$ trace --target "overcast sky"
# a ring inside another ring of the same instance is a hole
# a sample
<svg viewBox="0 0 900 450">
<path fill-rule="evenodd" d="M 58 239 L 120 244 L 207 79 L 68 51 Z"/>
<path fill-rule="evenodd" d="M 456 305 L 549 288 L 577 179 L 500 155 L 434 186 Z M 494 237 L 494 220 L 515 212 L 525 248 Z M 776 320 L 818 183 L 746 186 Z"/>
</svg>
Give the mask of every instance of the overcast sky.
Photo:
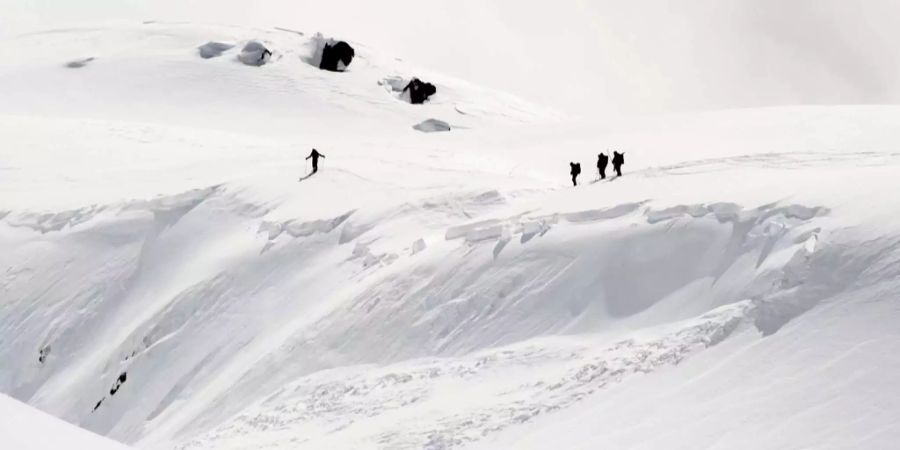
<svg viewBox="0 0 900 450">
<path fill-rule="evenodd" d="M 246 25 L 295 27 L 310 31 L 320 30 L 366 43 L 373 48 L 455 76 L 515 93 L 524 98 L 581 114 L 672 111 L 792 104 L 865 103 L 900 103 L 900 1 L 892 0 L 439 0 L 259 0 L 255 1 L 203 0 L 0 0 L 0 38 L 31 29 L 78 25 L 94 25 L 112 21 L 183 20 Z"/>
</svg>

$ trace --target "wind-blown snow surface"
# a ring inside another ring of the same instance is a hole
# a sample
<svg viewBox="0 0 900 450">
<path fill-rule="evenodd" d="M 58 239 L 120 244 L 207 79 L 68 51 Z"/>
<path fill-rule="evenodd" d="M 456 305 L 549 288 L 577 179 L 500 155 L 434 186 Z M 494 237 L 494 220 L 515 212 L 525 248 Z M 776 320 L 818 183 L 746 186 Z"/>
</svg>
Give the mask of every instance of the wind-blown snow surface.
<svg viewBox="0 0 900 450">
<path fill-rule="evenodd" d="M 0 444 L 6 449 L 27 450 L 65 449 L 78 450 L 125 450 L 127 447 L 110 440 L 92 434 L 19 402 L 5 395 L 0 394 L 0 428 Z"/>
<path fill-rule="evenodd" d="M 0 155 L 0 391 L 90 430 L 141 448 L 836 448 L 891 448 L 900 436 L 900 329 L 900 227 L 896 174 L 900 164 L 900 107 L 780 108 L 636 119 L 614 123 L 568 123 L 556 114 L 432 73 L 440 93 L 427 105 L 409 105 L 387 93 L 378 80 L 422 72 L 355 44 L 357 56 L 347 73 L 323 72 L 303 62 L 313 32 L 149 23 L 129 28 L 63 30 L 25 35 L 4 42 L 0 76 L 3 145 Z M 591 165 L 606 148 L 626 151 L 625 177 L 596 182 Z M 237 62 L 237 52 L 254 39 L 274 52 L 268 63 L 255 68 Z M 448 133 L 420 133 L 411 126 L 431 116 L 455 124 Z M 313 146 L 326 155 L 319 174 L 307 176 L 303 158 Z M 216 57 L 202 58 L 199 48 L 210 41 L 234 46 Z M 579 188 L 568 187 L 568 160 L 585 167 Z M 74 70 L 65 63 L 92 57 L 91 62 Z"/>
</svg>

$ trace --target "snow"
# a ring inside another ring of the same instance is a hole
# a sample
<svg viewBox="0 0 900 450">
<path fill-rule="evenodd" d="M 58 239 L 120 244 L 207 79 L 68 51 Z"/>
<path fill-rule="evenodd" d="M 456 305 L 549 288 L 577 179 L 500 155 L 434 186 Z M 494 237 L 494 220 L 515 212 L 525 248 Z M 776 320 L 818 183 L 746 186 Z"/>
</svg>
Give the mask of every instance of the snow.
<svg viewBox="0 0 900 450">
<path fill-rule="evenodd" d="M 446 122 L 441 120 L 431 118 L 433 119 L 427 119 L 424 121 L 413 126 L 413 128 L 419 131 L 427 133 L 436 132 L 446 131 L 450 131 L 451 129 L 450 125 Z"/>
<path fill-rule="evenodd" d="M 899 356 L 900 230 L 896 175 L 900 160 L 900 106 L 785 107 L 626 118 L 598 123 L 575 120 L 509 96 L 416 67 L 356 42 L 352 71 L 331 74 L 307 63 L 325 37 L 314 31 L 156 22 L 137 25 L 70 29 L 16 36 L 1 43 L 0 98 L 0 273 L 0 391 L 73 424 L 140 449 L 428 448 L 892 448 L 900 435 Z M 393 86 L 414 73 L 435 81 L 441 93 L 422 106 L 396 101 Z M 600 181 L 591 168 L 597 152 L 627 151 L 624 176 Z M 277 55 L 258 68 L 241 65 L 237 51 L 210 44 L 260 42 Z M 411 127 L 434 116 L 455 124 L 453 133 L 421 133 Z M 568 161 L 585 162 L 578 188 L 569 186 Z M 313 146 L 326 155 L 314 176 L 304 159 Z M 3 425 L 22 407 L 2 397 Z M 79 71 L 64 66 L 85 54 L 96 58 Z M 204 58 L 204 50 L 222 49 L 222 57 Z"/>
<path fill-rule="evenodd" d="M 127 447 L 105 438 L 95 435 L 28 406 L 0 393 L 0 444 L 3 448 L 21 450 L 41 450 L 62 448 L 74 450 L 125 450 Z"/>
</svg>

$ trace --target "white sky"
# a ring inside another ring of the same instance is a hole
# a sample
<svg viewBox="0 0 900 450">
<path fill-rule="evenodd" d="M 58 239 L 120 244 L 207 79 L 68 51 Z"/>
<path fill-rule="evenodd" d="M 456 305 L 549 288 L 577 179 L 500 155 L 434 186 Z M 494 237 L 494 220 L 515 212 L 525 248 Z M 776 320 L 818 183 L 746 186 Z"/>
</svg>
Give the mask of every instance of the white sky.
<svg viewBox="0 0 900 450">
<path fill-rule="evenodd" d="M 392 0 L 380 2 L 368 0 L 261 0 L 257 1 L 201 0 L 0 0 L 0 38 L 25 30 L 118 21 L 167 20 L 291 27 L 335 33 L 443 72 L 520 95 L 525 98 L 565 110 L 585 114 L 670 111 L 792 104 L 855 103 L 900 103 L 900 1 L 890 0 L 488 0 Z"/>
</svg>

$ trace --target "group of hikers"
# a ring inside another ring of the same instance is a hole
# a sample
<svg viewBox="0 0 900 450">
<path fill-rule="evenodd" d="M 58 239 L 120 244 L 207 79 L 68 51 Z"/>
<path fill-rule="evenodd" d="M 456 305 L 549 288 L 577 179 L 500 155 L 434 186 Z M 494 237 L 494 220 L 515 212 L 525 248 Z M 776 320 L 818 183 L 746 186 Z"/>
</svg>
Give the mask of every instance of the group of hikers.
<svg viewBox="0 0 900 450">
<path fill-rule="evenodd" d="M 614 150 L 611 162 L 617 177 L 622 176 L 621 168 L 624 163 L 624 152 L 620 153 Z M 610 158 L 604 153 L 600 153 L 598 156 L 597 167 L 599 174 L 601 180 L 606 179 L 606 170 L 607 166 L 610 162 Z M 570 162 L 570 173 L 572 178 L 573 186 L 577 186 L 577 178 L 581 171 L 580 163 Z"/>
<path fill-rule="evenodd" d="M 622 177 L 621 167 L 624 163 L 624 152 L 620 153 L 614 150 L 611 162 L 617 177 Z M 601 180 L 606 179 L 606 170 L 607 166 L 610 162 L 610 158 L 604 153 L 600 153 L 598 156 L 597 166 L 599 174 Z M 309 156 L 304 159 L 308 160 L 312 159 L 312 174 L 317 173 L 318 169 L 318 159 L 326 156 L 313 148 Z M 581 171 L 580 163 L 570 162 L 570 173 L 572 177 L 573 186 L 577 186 L 577 178 Z"/>
</svg>

